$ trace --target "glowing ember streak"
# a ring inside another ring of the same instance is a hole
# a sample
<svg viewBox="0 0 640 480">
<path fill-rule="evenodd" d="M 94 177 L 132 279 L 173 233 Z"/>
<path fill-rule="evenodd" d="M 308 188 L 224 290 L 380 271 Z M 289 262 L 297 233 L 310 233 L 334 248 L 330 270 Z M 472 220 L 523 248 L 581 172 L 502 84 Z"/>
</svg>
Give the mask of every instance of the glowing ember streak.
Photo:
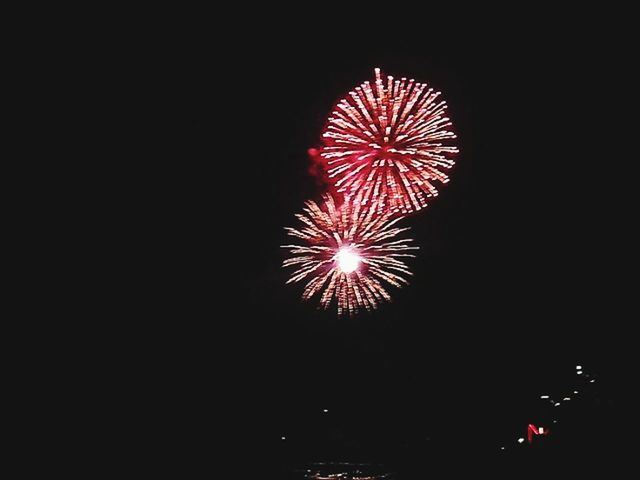
<svg viewBox="0 0 640 480">
<path fill-rule="evenodd" d="M 419 210 L 427 206 L 427 199 L 438 195 L 435 182 L 447 183 L 450 179 L 444 171 L 455 165 L 452 156 L 459 151 L 451 142 L 457 136 L 448 129 L 452 124 L 446 114 L 447 102 L 437 100 L 440 94 L 425 84 L 406 79 L 396 80 L 390 76 L 383 80 L 380 69 L 375 69 L 375 84 L 364 83 L 339 102 L 329 119 L 323 134 L 324 145 L 320 152 L 320 157 L 327 167 L 327 174 L 339 192 L 351 196 L 363 190 L 363 202 L 367 203 L 375 199 L 379 206 L 379 212 L 388 210 L 405 213 Z"/>
<path fill-rule="evenodd" d="M 363 309 L 372 310 L 383 301 L 392 299 L 382 282 L 398 287 L 408 283 L 405 277 L 411 274 L 403 259 L 415 256 L 409 252 L 419 248 L 410 245 L 412 239 L 397 239 L 398 234 L 409 229 L 395 226 L 400 218 L 392 219 L 392 212 L 378 213 L 377 203 L 364 204 L 360 198 L 353 200 L 348 196 L 339 208 L 331 195 L 325 195 L 321 204 L 308 200 L 303 214 L 295 215 L 304 225 L 298 229 L 289 227 L 285 228 L 289 235 L 305 241 L 305 245 L 286 245 L 282 247 L 289 249 L 292 256 L 283 262 L 284 267 L 292 266 L 296 268 L 287 283 L 307 280 L 302 299 L 308 299 L 321 290 L 320 305 L 327 309 L 335 297 L 339 316 L 347 313 L 352 315 Z"/>
</svg>

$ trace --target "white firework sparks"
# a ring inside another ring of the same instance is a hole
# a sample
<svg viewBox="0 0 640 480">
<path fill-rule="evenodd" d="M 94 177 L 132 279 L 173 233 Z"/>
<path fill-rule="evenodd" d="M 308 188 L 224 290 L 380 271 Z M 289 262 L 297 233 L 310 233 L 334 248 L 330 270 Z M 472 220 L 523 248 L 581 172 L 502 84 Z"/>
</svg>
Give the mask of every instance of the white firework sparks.
<svg viewBox="0 0 640 480">
<path fill-rule="evenodd" d="M 283 267 L 296 267 L 287 283 L 307 281 L 302 297 L 307 300 L 320 291 L 320 305 L 326 310 L 335 298 L 339 315 L 347 314 L 352 315 L 363 309 L 372 310 L 383 301 L 391 299 L 384 283 L 399 287 L 408 283 L 405 277 L 412 275 L 404 261 L 407 257 L 415 257 L 410 252 L 419 248 L 411 245 L 412 239 L 397 239 L 397 235 L 409 229 L 397 227 L 396 223 L 402 218 L 392 218 L 393 212 L 378 213 L 377 205 L 370 203 L 366 205 L 359 199 L 353 202 L 348 196 L 339 208 L 331 195 L 325 195 L 321 204 L 308 200 L 303 213 L 295 216 L 304 224 L 301 228 L 284 228 L 290 236 L 303 240 L 306 245 L 286 245 L 282 247 L 289 249 L 292 256 L 283 262 Z"/>
</svg>

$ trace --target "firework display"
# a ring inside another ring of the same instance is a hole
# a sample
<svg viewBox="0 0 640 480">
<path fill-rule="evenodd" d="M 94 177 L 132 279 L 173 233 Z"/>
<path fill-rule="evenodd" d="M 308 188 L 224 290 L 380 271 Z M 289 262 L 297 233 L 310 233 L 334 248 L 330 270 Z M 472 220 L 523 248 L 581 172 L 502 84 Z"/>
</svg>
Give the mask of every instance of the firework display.
<svg viewBox="0 0 640 480">
<path fill-rule="evenodd" d="M 350 194 L 363 192 L 363 201 L 368 202 L 375 198 L 381 211 L 388 209 L 395 213 L 407 213 L 419 210 L 427 206 L 428 198 L 438 196 L 437 183 L 446 183 L 450 180 L 446 173 L 454 164 L 453 156 L 459 151 L 451 142 L 457 136 L 447 129 L 453 125 L 446 115 L 447 103 L 439 99 L 440 93 L 424 84 L 403 78 L 396 80 L 390 76 L 383 80 L 380 69 L 375 68 L 375 83 L 365 82 L 338 103 L 331 115 L 322 136 L 324 145 L 320 151 L 321 161 L 325 164 L 328 177 L 339 193 Z"/>
<path fill-rule="evenodd" d="M 452 143 L 456 136 L 449 128 L 453 125 L 446 115 L 447 103 L 439 99 L 440 93 L 424 84 L 403 78 L 396 80 L 390 76 L 383 79 L 380 69 L 375 68 L 375 84 L 364 83 L 339 102 L 329 118 L 322 135 L 323 145 L 319 148 L 310 148 L 308 152 L 315 162 L 312 172 L 323 171 L 328 178 L 331 193 L 324 195 L 321 202 L 307 201 L 303 213 L 296 215 L 303 225 L 298 228 L 286 228 L 287 233 L 302 242 L 283 246 L 291 253 L 282 266 L 295 268 L 287 283 L 306 282 L 302 296 L 306 300 L 319 293 L 320 306 L 326 309 L 335 302 L 339 315 L 352 315 L 362 310 L 373 310 L 383 301 L 389 301 L 388 284 L 400 288 L 411 274 L 405 261 L 418 247 L 412 245 L 412 240 L 398 237 L 407 229 L 395 226 L 405 215 L 425 208 L 429 199 L 438 195 L 436 184 L 449 182 L 446 171 L 454 165 L 454 155 L 459 151 Z"/>
<path fill-rule="evenodd" d="M 349 196 L 340 207 L 331 195 L 325 195 L 321 203 L 307 201 L 303 213 L 296 216 L 304 226 L 297 228 L 286 228 L 289 235 L 303 241 L 302 245 L 286 245 L 282 247 L 289 249 L 292 256 L 284 261 L 283 266 L 296 268 L 287 283 L 307 281 L 302 297 L 306 300 L 320 292 L 320 305 L 326 310 L 335 298 L 339 315 L 347 314 L 352 315 L 363 309 L 372 310 L 385 300 L 391 300 L 385 284 L 399 287 L 407 283 L 406 277 L 412 275 L 403 259 L 415 256 L 410 252 L 419 248 L 411 245 L 412 239 L 397 237 L 408 229 L 395 226 L 401 218 L 393 218 L 391 211 L 379 214 L 375 204 L 364 204 L 359 197 L 353 201 Z"/>
</svg>

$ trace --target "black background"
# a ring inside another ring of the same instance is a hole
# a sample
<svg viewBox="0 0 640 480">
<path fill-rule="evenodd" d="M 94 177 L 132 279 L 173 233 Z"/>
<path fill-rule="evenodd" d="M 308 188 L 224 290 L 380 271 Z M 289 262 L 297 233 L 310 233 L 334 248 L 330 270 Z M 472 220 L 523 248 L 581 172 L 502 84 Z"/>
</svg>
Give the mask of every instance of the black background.
<svg viewBox="0 0 640 480">
<path fill-rule="evenodd" d="M 129 374 L 132 389 L 146 393 L 134 409 L 141 416 L 141 434 L 157 437 L 159 461 L 217 470 L 222 450 L 238 452 L 238 469 L 286 470 L 315 460 L 373 461 L 401 471 L 460 458 L 536 466 L 537 457 L 498 453 L 500 445 L 514 446 L 529 422 L 540 421 L 539 394 L 573 391 L 577 363 L 598 376 L 600 389 L 592 389 L 592 400 L 577 405 L 564 433 L 553 438 L 553 460 L 576 459 L 587 449 L 593 458 L 608 458 L 617 450 L 621 419 L 619 412 L 626 352 L 623 331 L 630 318 L 625 305 L 630 289 L 624 278 L 628 194 L 619 181 L 633 154 L 624 146 L 627 93 L 625 40 L 574 23 L 524 24 L 445 21 L 388 30 L 366 23 L 349 29 L 314 17 L 287 24 L 234 22 L 223 32 L 221 18 L 207 26 L 167 25 L 154 34 L 143 34 L 123 59 L 126 67 L 116 80 L 127 89 L 130 104 L 122 116 L 128 135 L 136 139 L 135 163 L 124 169 L 135 197 L 126 204 L 126 242 L 131 258 L 128 280 L 137 306 L 128 311 L 122 334 L 137 356 Z M 301 287 L 284 284 L 284 226 L 291 226 L 305 199 L 317 198 L 323 187 L 309 172 L 308 148 L 319 144 L 321 129 L 335 101 L 371 76 L 376 65 L 389 75 L 413 77 L 443 91 L 459 141 L 460 152 L 449 183 L 428 209 L 405 220 L 421 249 L 412 266 L 414 277 L 409 287 L 393 291 L 393 302 L 355 319 L 337 319 L 334 312 L 317 312 L 315 302 L 300 302 Z"/>
</svg>

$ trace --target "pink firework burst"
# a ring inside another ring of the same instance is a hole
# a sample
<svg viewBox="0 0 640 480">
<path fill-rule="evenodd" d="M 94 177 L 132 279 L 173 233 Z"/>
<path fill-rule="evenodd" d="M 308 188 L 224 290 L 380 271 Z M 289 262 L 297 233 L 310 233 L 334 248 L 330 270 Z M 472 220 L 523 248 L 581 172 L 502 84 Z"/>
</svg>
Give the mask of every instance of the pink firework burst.
<svg viewBox="0 0 640 480">
<path fill-rule="evenodd" d="M 375 204 L 364 205 L 361 201 L 346 200 L 339 208 L 331 195 L 325 195 L 321 204 L 308 200 L 303 213 L 295 216 L 304 224 L 301 228 L 285 228 L 289 235 L 304 241 L 304 245 L 285 245 L 292 256 L 283 262 L 283 267 L 296 267 L 287 283 L 307 281 L 302 297 L 307 300 L 320 291 L 320 305 L 326 310 L 335 298 L 339 315 L 347 314 L 352 315 L 363 309 L 371 310 L 377 307 L 381 301 L 392 299 L 383 284 L 388 284 L 398 287 L 408 283 L 405 277 L 411 274 L 403 259 L 415 256 L 409 252 L 419 248 L 410 245 L 412 239 L 398 239 L 397 235 L 409 229 L 395 226 L 400 218 L 392 219 L 391 211 L 379 215 Z"/>
<path fill-rule="evenodd" d="M 446 183 L 450 180 L 445 172 L 454 165 L 453 156 L 459 151 L 451 142 L 457 136 L 447 129 L 453 124 L 446 115 L 447 102 L 437 100 L 441 94 L 424 84 L 403 78 L 397 81 L 389 75 L 384 82 L 379 68 L 375 68 L 375 85 L 365 82 L 337 104 L 329 119 L 323 134 L 324 145 L 320 152 L 321 159 L 326 165 L 327 174 L 339 192 L 349 196 L 362 191 L 365 204 L 375 198 L 380 212 L 389 209 L 395 213 L 407 213 L 419 210 L 427 206 L 428 198 L 439 195 L 435 183 Z"/>
</svg>

